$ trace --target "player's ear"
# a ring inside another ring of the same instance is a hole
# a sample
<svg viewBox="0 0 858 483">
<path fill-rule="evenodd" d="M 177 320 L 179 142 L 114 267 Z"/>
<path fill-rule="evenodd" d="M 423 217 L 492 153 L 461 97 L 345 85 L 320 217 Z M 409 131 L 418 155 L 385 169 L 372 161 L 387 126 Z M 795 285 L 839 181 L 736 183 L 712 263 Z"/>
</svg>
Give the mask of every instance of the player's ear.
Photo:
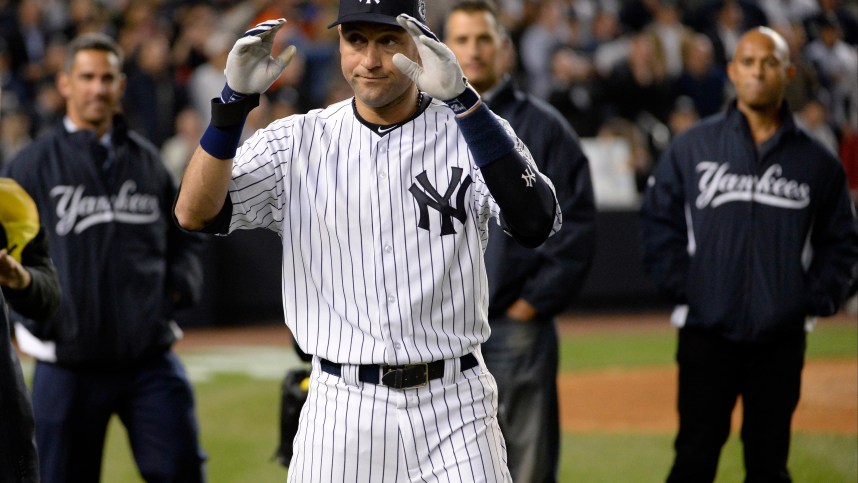
<svg viewBox="0 0 858 483">
<path fill-rule="evenodd" d="M 69 75 L 66 71 L 62 71 L 57 74 L 55 84 L 58 91 L 64 99 L 68 98 L 70 94 L 70 82 Z"/>
</svg>

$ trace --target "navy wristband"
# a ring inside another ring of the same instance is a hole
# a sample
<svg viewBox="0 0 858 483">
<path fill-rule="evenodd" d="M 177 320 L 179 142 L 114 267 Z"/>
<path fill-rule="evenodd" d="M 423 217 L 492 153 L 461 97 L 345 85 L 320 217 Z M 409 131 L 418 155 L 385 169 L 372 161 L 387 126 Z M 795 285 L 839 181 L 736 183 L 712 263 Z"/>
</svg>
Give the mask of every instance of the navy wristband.
<svg viewBox="0 0 858 483">
<path fill-rule="evenodd" d="M 210 124 L 204 133 L 200 141 L 200 145 L 202 149 L 215 158 L 227 160 L 235 157 L 243 128 L 244 122 L 243 123 L 228 127 L 220 127 Z"/>
<path fill-rule="evenodd" d="M 484 167 L 501 158 L 515 149 L 515 142 L 504 129 L 500 122 L 484 103 L 466 117 L 456 117 L 456 121 L 463 136 L 473 156 L 475 164 L 479 167 Z"/>
<path fill-rule="evenodd" d="M 221 101 L 225 104 L 243 99 L 250 94 L 245 94 L 234 91 L 227 83 L 225 83 L 221 93 Z"/>
<path fill-rule="evenodd" d="M 455 98 L 445 101 L 444 101 L 453 111 L 457 117 L 466 115 L 481 104 L 481 99 L 478 93 L 468 84 L 465 78 L 465 83 L 466 87 L 464 91 Z"/>
</svg>

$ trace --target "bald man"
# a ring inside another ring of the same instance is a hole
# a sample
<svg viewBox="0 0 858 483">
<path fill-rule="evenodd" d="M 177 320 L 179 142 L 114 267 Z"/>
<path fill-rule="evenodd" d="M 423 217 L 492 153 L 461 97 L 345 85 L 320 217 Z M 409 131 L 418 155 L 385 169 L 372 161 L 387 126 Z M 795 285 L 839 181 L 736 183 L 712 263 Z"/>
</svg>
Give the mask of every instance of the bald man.
<svg viewBox="0 0 858 483">
<path fill-rule="evenodd" d="M 840 160 L 794 123 L 783 97 L 794 71 L 785 39 L 768 28 L 757 28 L 742 35 L 727 71 L 735 90 L 736 99 L 724 112 L 705 119 L 678 137 L 664 153 L 648 183 L 641 212 L 641 235 L 645 268 L 662 291 L 677 303 L 671 321 L 678 329 L 678 395 L 679 429 L 675 442 L 675 458 L 667 482 L 713 482 L 721 450 L 729 434 L 732 410 L 741 395 L 743 415 L 741 433 L 747 482 L 791 482 L 787 467 L 792 415 L 798 403 L 807 332 L 817 316 L 829 316 L 837 312 L 858 273 L 858 227 Z"/>
</svg>

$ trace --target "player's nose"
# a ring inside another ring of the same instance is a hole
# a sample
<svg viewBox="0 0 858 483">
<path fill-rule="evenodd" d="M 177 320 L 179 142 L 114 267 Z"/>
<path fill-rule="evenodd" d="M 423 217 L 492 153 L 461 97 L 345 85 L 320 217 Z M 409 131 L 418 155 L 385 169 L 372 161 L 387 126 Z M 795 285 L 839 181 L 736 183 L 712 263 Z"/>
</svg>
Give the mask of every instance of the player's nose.
<svg viewBox="0 0 858 483">
<path fill-rule="evenodd" d="M 361 63 L 363 67 L 369 70 L 379 67 L 381 64 L 381 55 L 380 50 L 378 46 L 372 43 L 370 43 L 364 51 L 363 59 Z"/>
</svg>

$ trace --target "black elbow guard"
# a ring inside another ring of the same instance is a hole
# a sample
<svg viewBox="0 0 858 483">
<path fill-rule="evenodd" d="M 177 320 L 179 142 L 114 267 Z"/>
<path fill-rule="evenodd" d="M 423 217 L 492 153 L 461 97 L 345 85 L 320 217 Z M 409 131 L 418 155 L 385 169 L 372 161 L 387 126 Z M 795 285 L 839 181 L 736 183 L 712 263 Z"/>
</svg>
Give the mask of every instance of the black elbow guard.
<svg viewBox="0 0 858 483">
<path fill-rule="evenodd" d="M 552 187 L 514 150 L 510 154 L 480 169 L 489 190 L 501 209 L 502 221 L 505 230 L 520 244 L 529 248 L 534 248 L 542 244 L 551 233 L 558 207 Z"/>
</svg>

